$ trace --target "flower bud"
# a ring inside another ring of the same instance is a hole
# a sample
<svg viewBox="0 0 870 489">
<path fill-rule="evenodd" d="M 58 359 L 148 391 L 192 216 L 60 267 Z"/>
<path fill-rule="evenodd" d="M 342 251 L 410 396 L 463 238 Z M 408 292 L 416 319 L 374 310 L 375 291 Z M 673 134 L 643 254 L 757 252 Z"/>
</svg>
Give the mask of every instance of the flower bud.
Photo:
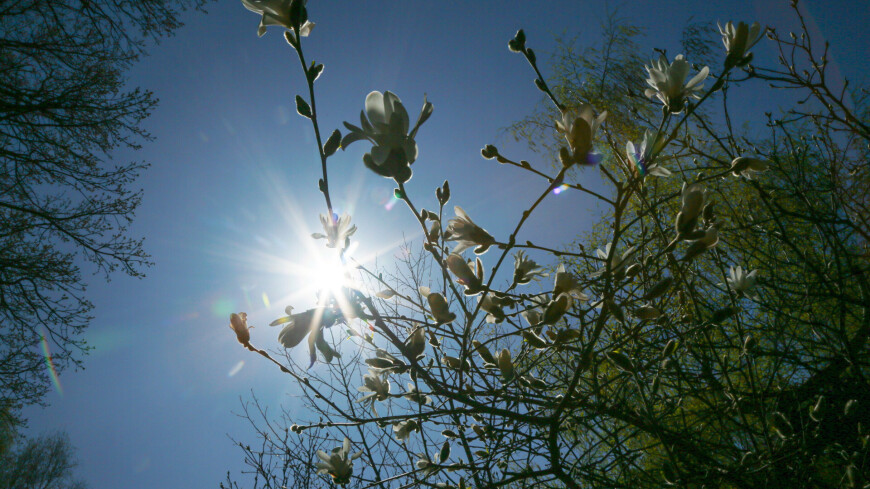
<svg viewBox="0 0 870 489">
<path fill-rule="evenodd" d="M 643 306 L 635 310 L 634 314 L 638 319 L 647 320 L 654 320 L 659 318 L 663 314 L 657 308 L 650 306 Z"/>
<path fill-rule="evenodd" d="M 486 364 L 490 364 L 494 366 L 498 363 L 496 359 L 484 344 L 477 340 L 473 340 L 472 344 L 475 348 L 475 349 Z"/>
<path fill-rule="evenodd" d="M 734 176 L 743 176 L 748 178 L 750 176 L 750 172 L 762 172 L 767 170 L 769 166 L 769 162 L 757 158 L 747 157 L 739 157 L 732 160 L 731 171 Z"/>
<path fill-rule="evenodd" d="M 450 356 L 442 356 L 442 363 L 448 367 L 452 369 L 458 370 L 464 368 L 464 363 L 458 358 Z"/>
<path fill-rule="evenodd" d="M 449 323 L 455 320 L 456 314 L 450 311 L 448 303 L 442 294 L 438 293 L 432 293 L 428 295 L 427 300 L 433 317 L 434 317 L 438 325 Z"/>
<path fill-rule="evenodd" d="M 545 349 L 548 345 L 546 341 L 532 331 L 528 330 L 523 330 L 521 333 L 522 336 L 528 344 L 534 348 L 539 349 Z"/>
<path fill-rule="evenodd" d="M 247 325 L 247 314 L 243 312 L 239 313 L 232 313 L 230 317 L 230 328 L 237 334 L 237 339 L 242 345 L 249 346 L 250 334 L 249 332 L 250 326 Z"/>
<path fill-rule="evenodd" d="M 550 302 L 547 306 L 544 312 L 541 324 L 546 324 L 553 325 L 569 310 L 572 304 L 572 300 L 570 295 L 566 293 L 561 293 L 558 297 Z"/>
<path fill-rule="evenodd" d="M 814 421 L 819 422 L 822 418 L 825 412 L 826 403 L 824 396 L 819 396 L 815 405 L 811 408 L 810 412 L 810 416 Z"/>
<path fill-rule="evenodd" d="M 771 425 L 778 435 L 783 439 L 788 438 L 792 433 L 792 427 L 790 423 L 783 413 L 779 412 L 775 412 L 770 416 L 770 421 Z"/>
<path fill-rule="evenodd" d="M 635 367 L 632 361 L 628 356 L 623 353 L 616 351 L 610 351 L 605 353 L 605 355 L 615 366 L 621 370 L 628 372 L 635 372 Z"/>
<path fill-rule="evenodd" d="M 642 297 L 643 300 L 651 300 L 659 297 L 668 291 L 671 286 L 673 282 L 673 277 L 666 277 L 654 284 Z"/>
<path fill-rule="evenodd" d="M 412 360 L 419 358 L 424 352 L 426 343 L 425 332 L 425 328 L 419 327 L 407 338 L 405 345 L 407 357 Z"/>
<path fill-rule="evenodd" d="M 515 374 L 510 352 L 509 350 L 505 348 L 500 353 L 498 359 L 498 366 L 503 378 L 506 383 L 513 379 Z"/>
<path fill-rule="evenodd" d="M 672 339 L 666 344 L 663 350 L 662 355 L 663 358 L 669 358 L 675 351 L 679 344 L 677 340 Z"/>
</svg>

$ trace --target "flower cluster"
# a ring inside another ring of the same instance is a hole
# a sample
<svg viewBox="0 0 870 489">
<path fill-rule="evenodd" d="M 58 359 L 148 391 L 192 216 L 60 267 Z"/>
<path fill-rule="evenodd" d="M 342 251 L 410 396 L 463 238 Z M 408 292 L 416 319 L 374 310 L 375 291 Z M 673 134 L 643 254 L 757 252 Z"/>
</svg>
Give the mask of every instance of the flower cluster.
<svg viewBox="0 0 870 489">
<path fill-rule="evenodd" d="M 331 151 L 365 139 L 372 146 L 362 159 L 368 169 L 399 184 L 394 194 L 410 207 L 422 229 L 426 262 L 420 275 L 388 277 L 371 272 L 371 277 L 387 289 L 372 295 L 384 300 L 395 299 L 380 311 L 362 289 L 352 314 L 330 302 L 293 315 L 291 306 L 272 326 L 282 325 L 278 340 L 285 348 L 293 348 L 307 338 L 312 366 L 319 350 L 327 362 L 340 355 L 326 341 L 324 330 L 353 318 L 363 320 L 373 333 L 359 345 L 365 357 L 326 367 L 343 375 L 362 362 L 369 367 L 360 387 L 346 399 L 372 408 L 377 419 L 364 419 L 351 409 L 348 416 L 326 391 L 313 390 L 314 396 L 330 405 L 317 428 L 350 429 L 358 425 L 387 430 L 387 440 L 410 455 L 412 434 L 423 433 L 425 445 L 434 426 L 447 426 L 442 433 L 448 440 L 437 456 L 419 452 L 413 477 L 469 468 L 461 463 L 447 465 L 450 439 L 467 435 L 483 448 L 474 453 L 483 463 L 499 453 L 484 443 L 515 435 L 479 413 L 488 413 L 498 422 L 499 412 L 471 400 L 482 393 L 495 402 L 517 400 L 518 421 L 511 418 L 505 427 L 548 410 L 542 391 L 551 391 L 560 412 L 581 407 L 586 382 L 578 383 L 579 373 L 598 375 L 600 361 L 610 361 L 609 382 L 630 375 L 642 394 L 662 397 L 655 382 L 668 377 L 677 343 L 670 339 L 665 348 L 637 341 L 657 321 L 664 325 L 701 320 L 719 324 L 741 311 L 732 299 L 745 297 L 756 284 L 756 272 L 730 267 L 724 286 L 731 294 L 731 307 L 718 310 L 695 306 L 691 288 L 709 285 L 693 278 L 709 265 L 690 262 L 719 244 L 719 229 L 733 229 L 729 214 L 716 222 L 705 185 L 710 185 L 710 195 L 720 195 L 715 183 L 725 171 L 712 177 L 700 173 L 692 183 L 684 182 L 678 197 L 672 180 L 644 180 L 647 176 L 668 177 L 678 171 L 686 179 L 685 160 L 708 153 L 683 151 L 664 156 L 665 146 L 679 136 L 689 117 L 670 117 L 693 108 L 690 99 L 700 99 L 709 68 L 703 67 L 690 79 L 691 64 L 680 54 L 670 62 L 665 55 L 647 65 L 646 96 L 660 101 L 664 109 L 658 130 L 646 130 L 640 142 L 628 141 L 618 164 L 601 168 L 617 189 L 614 201 L 589 190 L 616 209 L 609 243 L 594 251 L 565 252 L 528 241 L 523 245 L 516 242 L 526 218 L 553 189 L 562 184 L 570 166 L 599 164 L 601 155 L 593 151 L 595 138 L 608 113 L 572 100 L 568 109 L 540 78 L 536 82 L 562 112 L 554 127 L 565 140 L 559 152 L 562 167 L 557 178 L 506 158 L 489 144 L 481 154 L 534 172 L 552 184 L 524 215 L 509 241 L 499 241 L 458 206 L 443 229 L 444 211 L 450 195 L 447 183 L 436 191 L 438 213 L 415 207 L 403 184 L 412 177 L 411 165 L 418 159 L 417 132 L 434 110 L 426 98 L 416 124 L 411 125 L 408 112 L 395 93 L 372 91 L 366 98 L 359 124 L 343 123 L 350 133 L 333 132 Z M 310 31 L 303 0 L 242 0 L 246 7 L 262 15 L 260 34 L 270 25 L 281 25 L 302 37 Z M 720 29 L 728 54 L 727 68 L 747 64 L 760 37 L 760 26 L 728 23 Z M 350 456 L 351 442 L 347 439 L 330 453 L 318 451 L 317 473 L 330 475 L 338 486 L 347 484 L 353 475 L 353 462 L 362 452 Z M 331 248 L 346 249 L 357 229 L 349 215 L 320 215 L 323 232 L 311 234 Z M 561 262 L 555 269 L 552 286 L 517 288 L 550 275 L 525 252 L 567 256 L 577 272 L 572 274 Z M 729 172 L 747 178 L 768 168 L 769 162 L 752 156 L 733 159 Z M 232 314 L 230 327 L 243 345 L 250 346 L 246 313 Z M 679 199 L 675 221 L 676 237 L 661 232 L 662 211 Z M 500 256 L 486 281 L 483 258 L 462 256 L 470 248 L 477 256 L 498 248 Z M 534 55 L 520 31 L 510 45 L 535 65 Z M 424 285 L 409 294 L 397 290 L 430 282 L 429 264 L 437 264 L 436 292 Z M 440 418 L 445 398 L 464 406 L 453 419 Z M 394 392 L 392 382 L 410 378 L 406 392 Z M 331 424 L 336 412 L 352 420 L 352 424 Z M 387 402 L 389 414 L 380 418 L 374 406 Z M 674 258 L 675 247 L 684 246 L 682 261 Z M 514 259 L 512 274 L 505 269 L 510 252 Z M 469 425 L 459 418 L 470 415 L 479 424 Z M 328 189 L 321 185 L 331 212 Z M 712 90 L 724 84 L 724 72 Z M 622 410 L 616 401 L 607 409 Z M 566 384 L 563 372 L 575 379 Z M 646 216 L 653 227 L 640 224 Z M 645 206 L 634 207 L 633 197 Z M 652 365 L 654 376 L 643 370 Z"/>
</svg>

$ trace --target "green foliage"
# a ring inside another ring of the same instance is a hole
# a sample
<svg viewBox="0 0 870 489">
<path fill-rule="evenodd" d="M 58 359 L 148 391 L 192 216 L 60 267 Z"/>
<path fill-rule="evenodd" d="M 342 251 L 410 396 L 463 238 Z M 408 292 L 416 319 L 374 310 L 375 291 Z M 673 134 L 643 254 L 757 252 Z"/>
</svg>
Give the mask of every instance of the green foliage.
<svg viewBox="0 0 870 489">
<path fill-rule="evenodd" d="M 14 447 L 12 451 L 5 453 L 0 453 L 0 489 L 83 489 L 87 487 L 85 483 L 75 478 L 72 472 L 76 465 L 73 448 L 66 434 L 59 433 L 51 435 L 44 435 L 34 439 L 20 442 L 20 446 Z"/>
</svg>

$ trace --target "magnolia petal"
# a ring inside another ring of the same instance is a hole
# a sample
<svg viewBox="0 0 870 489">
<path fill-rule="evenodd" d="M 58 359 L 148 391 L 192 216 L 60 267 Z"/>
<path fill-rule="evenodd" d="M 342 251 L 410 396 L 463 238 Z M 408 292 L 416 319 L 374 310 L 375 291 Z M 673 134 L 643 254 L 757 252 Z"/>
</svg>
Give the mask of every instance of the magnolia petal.
<svg viewBox="0 0 870 489">
<path fill-rule="evenodd" d="M 290 323 L 282 329 L 278 336 L 278 341 L 286 348 L 291 348 L 297 346 L 305 337 L 308 333 L 308 324 L 304 321 L 295 321 Z"/>
<path fill-rule="evenodd" d="M 385 113 L 384 94 L 377 91 L 373 91 L 367 95 L 365 102 L 365 112 L 372 124 L 388 124 L 387 114 Z"/>
</svg>

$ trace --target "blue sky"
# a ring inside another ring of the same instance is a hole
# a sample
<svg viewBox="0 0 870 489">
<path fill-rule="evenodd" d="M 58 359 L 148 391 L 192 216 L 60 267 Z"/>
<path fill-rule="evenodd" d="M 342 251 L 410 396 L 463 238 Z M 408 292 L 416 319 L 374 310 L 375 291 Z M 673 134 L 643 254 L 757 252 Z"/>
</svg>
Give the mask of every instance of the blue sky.
<svg viewBox="0 0 870 489">
<path fill-rule="evenodd" d="M 320 171 L 309 123 L 294 112 L 293 97 L 304 89 L 294 54 L 275 27 L 262 38 L 256 38 L 257 17 L 232 0 L 223 0 L 209 7 L 209 14 L 188 13 L 185 27 L 159 45 L 129 73 L 129 84 L 153 90 L 162 102 L 145 124 L 157 139 L 135 154 L 118 154 L 119 159 L 142 159 L 153 164 L 139 182 L 145 194 L 132 233 L 143 236 L 156 264 L 142 281 L 118 276 L 109 284 L 94 282 L 90 289 L 97 315 L 86 336 L 94 349 L 82 371 L 62 373 L 60 390 L 49 394 L 50 407 L 29 409 L 30 431 L 67 430 L 78 450 L 79 473 L 94 488 L 214 488 L 227 472 L 242 469 L 241 452 L 227 438 L 251 439 L 249 428 L 234 414 L 252 390 L 267 405 L 288 404 L 296 386 L 273 367 L 240 347 L 227 327 L 229 312 L 248 311 L 256 345 L 276 348 L 277 330 L 264 326 L 289 304 L 301 309 L 313 305 L 313 296 L 299 292 L 310 277 L 298 272 L 312 260 L 308 250 L 324 206 L 316 184 Z M 423 206 L 434 208 L 434 188 L 449 176 L 453 200 L 494 235 L 505 235 L 542 183 L 479 156 L 480 147 L 492 142 L 512 155 L 536 161 L 519 145 L 499 135 L 499 130 L 532 111 L 540 99 L 531 71 L 520 56 L 507 51 L 507 42 L 521 26 L 542 61 L 553 51 L 556 34 L 580 35 L 581 43 L 595 43 L 607 4 L 593 1 L 485 1 L 456 4 L 427 1 L 346 2 L 310 0 L 308 13 L 317 26 L 307 40 L 306 55 L 327 67 L 317 85 L 322 127 L 327 134 L 344 120 L 356 121 L 367 92 L 389 90 L 399 95 L 415 118 L 426 94 L 436 110 L 418 134 L 420 153 L 408 191 Z M 331 185 L 337 210 L 351 213 L 358 227 L 359 256 L 377 255 L 388 263 L 402 239 L 416 237 L 415 223 L 402 207 L 386 208 L 394 185 L 368 172 L 361 163 L 362 143 L 330 159 Z M 648 30 L 645 43 L 651 56 L 653 45 L 678 54 L 679 31 L 688 20 L 754 20 L 786 30 L 793 20 L 781 1 L 688 2 L 669 0 L 654 4 L 626 2 L 620 12 Z M 806 4 L 813 29 L 833 43 L 832 59 L 848 78 L 866 78 L 868 7 L 845 1 Z M 558 245 L 586 229 L 597 216 L 592 201 L 567 192 L 546 202 L 519 240 L 545 238 Z M 762 108 L 748 99 L 747 112 L 763 117 Z"/>
</svg>

